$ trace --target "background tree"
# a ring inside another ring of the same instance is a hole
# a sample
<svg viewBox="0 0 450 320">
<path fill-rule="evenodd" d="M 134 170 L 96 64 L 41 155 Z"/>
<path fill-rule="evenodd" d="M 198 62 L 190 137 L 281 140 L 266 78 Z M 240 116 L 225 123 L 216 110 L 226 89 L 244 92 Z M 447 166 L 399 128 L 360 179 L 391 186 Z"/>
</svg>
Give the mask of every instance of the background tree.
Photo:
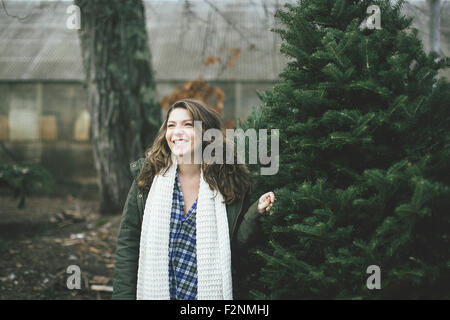
<svg viewBox="0 0 450 320">
<path fill-rule="evenodd" d="M 257 186 L 253 196 L 274 190 L 278 199 L 273 208 L 274 214 L 263 219 L 263 226 L 269 245 L 258 248 L 248 264 L 250 273 L 246 286 L 239 288 L 241 296 L 276 299 L 359 299 L 363 298 L 450 299 L 450 250 L 450 187 L 449 170 L 450 84 L 444 79 L 436 80 L 438 69 L 450 66 L 448 58 L 439 59 L 436 53 L 425 54 L 416 29 L 409 29 L 412 20 L 401 15 L 402 1 L 299 0 L 296 5 L 288 4 L 275 15 L 285 28 L 274 29 L 284 40 L 280 51 L 292 59 L 280 75 L 281 81 L 272 89 L 259 94 L 263 104 L 244 124 L 244 128 L 280 129 L 280 170 L 275 176 L 258 176 L 259 168 L 252 166 Z M 370 5 L 378 5 L 381 11 L 381 29 L 360 28 L 361 22 L 369 15 L 365 12 Z M 381 268 L 381 290 L 369 290 L 365 284 L 370 275 L 366 271 L 372 264 Z"/>
<path fill-rule="evenodd" d="M 18 209 L 25 209 L 26 201 L 26 197 L 38 194 L 48 194 L 52 189 L 54 185 L 54 179 L 50 173 L 44 168 L 37 165 L 27 165 L 15 163 L 10 163 L 0 160 L 0 190 L 8 190 L 14 198 L 18 199 Z"/>
<path fill-rule="evenodd" d="M 151 63 L 151 54 L 149 50 L 144 7 L 141 0 L 102 0 L 96 1 L 76 0 L 75 4 L 81 8 L 81 23 L 80 36 L 89 100 L 89 108 L 91 116 L 92 140 L 95 162 L 98 174 L 100 194 L 100 212 L 105 213 L 115 213 L 121 210 L 129 189 L 131 178 L 128 163 L 142 156 L 144 149 L 151 144 L 161 123 L 161 112 L 158 104 L 155 81 Z"/>
<path fill-rule="evenodd" d="M 196 99 L 200 100 L 204 102 L 221 114 L 223 113 L 223 109 L 225 96 L 223 90 L 204 81 L 201 75 L 199 75 L 197 80 L 190 80 L 174 89 L 170 95 L 163 97 L 160 101 L 160 105 L 164 110 L 168 110 L 172 104 L 176 102 L 181 99 L 189 98 Z"/>
<path fill-rule="evenodd" d="M 200 74 L 196 80 L 190 80 L 174 89 L 170 95 L 162 97 L 160 101 L 160 105 L 163 110 L 167 112 L 171 105 L 180 99 L 191 98 L 201 100 L 218 112 L 219 114 L 223 116 L 225 93 L 219 88 L 204 81 Z M 234 120 L 227 118 L 223 119 L 225 128 L 233 128 L 234 124 Z"/>
</svg>

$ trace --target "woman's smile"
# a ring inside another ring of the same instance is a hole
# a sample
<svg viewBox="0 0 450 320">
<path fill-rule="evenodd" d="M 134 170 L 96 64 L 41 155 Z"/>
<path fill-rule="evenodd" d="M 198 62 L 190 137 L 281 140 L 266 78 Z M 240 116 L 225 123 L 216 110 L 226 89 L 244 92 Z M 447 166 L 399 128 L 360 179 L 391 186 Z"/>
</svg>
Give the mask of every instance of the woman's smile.
<svg viewBox="0 0 450 320">
<path fill-rule="evenodd" d="M 175 140 L 172 142 L 176 145 L 184 144 L 189 141 L 182 139 L 177 139 L 179 140 Z"/>
</svg>

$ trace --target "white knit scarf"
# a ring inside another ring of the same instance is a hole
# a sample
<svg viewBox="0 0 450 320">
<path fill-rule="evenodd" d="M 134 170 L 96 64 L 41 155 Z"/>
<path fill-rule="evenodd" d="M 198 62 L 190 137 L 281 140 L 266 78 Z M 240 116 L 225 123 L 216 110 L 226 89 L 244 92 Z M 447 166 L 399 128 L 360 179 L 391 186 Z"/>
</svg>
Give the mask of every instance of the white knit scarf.
<svg viewBox="0 0 450 320">
<path fill-rule="evenodd" d="M 159 174 L 154 179 L 145 206 L 141 233 L 137 285 L 137 299 L 159 300 L 170 299 L 168 270 L 169 266 L 169 238 L 173 191 L 177 167 L 177 158 L 172 154 L 172 165 L 165 175 Z M 198 283 L 198 300 L 232 300 L 231 260 L 230 243 L 226 207 L 221 192 L 215 193 L 203 179 L 203 169 L 201 172 L 196 217 L 196 248 Z"/>
</svg>

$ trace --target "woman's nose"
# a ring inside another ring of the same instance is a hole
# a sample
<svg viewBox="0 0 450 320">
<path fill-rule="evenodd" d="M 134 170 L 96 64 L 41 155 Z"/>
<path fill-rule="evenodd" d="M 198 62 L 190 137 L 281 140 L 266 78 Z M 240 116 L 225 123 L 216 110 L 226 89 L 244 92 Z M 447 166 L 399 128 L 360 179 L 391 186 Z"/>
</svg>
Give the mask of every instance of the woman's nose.
<svg viewBox="0 0 450 320">
<path fill-rule="evenodd" d="M 173 135 L 177 137 L 177 136 L 181 136 L 179 137 L 183 136 L 183 128 L 180 126 L 175 126 L 173 130 Z"/>
</svg>

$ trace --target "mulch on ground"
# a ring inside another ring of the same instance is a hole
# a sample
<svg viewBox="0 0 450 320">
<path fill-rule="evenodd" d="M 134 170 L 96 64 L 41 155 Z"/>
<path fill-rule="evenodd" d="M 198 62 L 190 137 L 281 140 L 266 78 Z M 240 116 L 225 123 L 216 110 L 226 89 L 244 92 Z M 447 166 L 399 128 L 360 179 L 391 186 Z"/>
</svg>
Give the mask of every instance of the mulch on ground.
<svg viewBox="0 0 450 320">
<path fill-rule="evenodd" d="M 0 299 L 87 299 L 91 300 L 100 299 L 111 299 L 114 256 L 121 215 L 103 216 L 98 214 L 99 202 L 95 200 L 78 199 L 71 196 L 65 197 L 35 197 L 27 198 L 25 210 L 17 209 L 17 201 L 10 197 L 0 197 Z M 67 268 L 72 265 L 78 266 L 81 272 L 81 289 L 69 289 L 67 282 L 72 273 L 67 273 Z"/>
</svg>

